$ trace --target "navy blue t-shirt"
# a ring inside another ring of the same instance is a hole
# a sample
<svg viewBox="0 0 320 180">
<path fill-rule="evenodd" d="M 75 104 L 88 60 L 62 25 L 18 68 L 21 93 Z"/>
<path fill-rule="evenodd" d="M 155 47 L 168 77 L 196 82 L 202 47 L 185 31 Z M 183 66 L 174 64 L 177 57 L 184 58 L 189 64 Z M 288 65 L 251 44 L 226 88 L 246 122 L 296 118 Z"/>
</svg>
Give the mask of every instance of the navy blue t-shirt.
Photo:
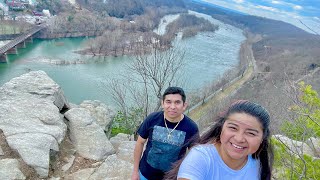
<svg viewBox="0 0 320 180">
<path fill-rule="evenodd" d="M 185 115 L 178 125 L 174 131 L 173 129 L 178 123 L 172 123 L 167 120 L 166 121 L 170 133 L 172 131 L 169 137 L 168 135 L 168 131 L 165 126 L 164 119 L 164 111 L 152 113 L 146 118 L 139 128 L 138 133 L 143 139 L 148 139 L 147 144 L 139 165 L 139 169 L 144 177 L 145 177 L 149 180 L 159 180 L 163 179 L 164 173 L 171 169 L 172 164 L 179 159 L 182 158 L 191 142 L 189 142 L 190 138 L 195 135 L 199 136 L 198 128 L 195 122 Z"/>
</svg>

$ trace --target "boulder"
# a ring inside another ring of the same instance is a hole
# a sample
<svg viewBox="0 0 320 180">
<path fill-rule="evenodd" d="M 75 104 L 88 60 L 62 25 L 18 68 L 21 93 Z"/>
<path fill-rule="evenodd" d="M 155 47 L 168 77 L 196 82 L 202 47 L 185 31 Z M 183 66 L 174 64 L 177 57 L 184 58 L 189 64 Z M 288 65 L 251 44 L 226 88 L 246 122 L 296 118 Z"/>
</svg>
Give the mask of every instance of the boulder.
<svg viewBox="0 0 320 180">
<path fill-rule="evenodd" d="M 22 180 L 26 179 L 26 178 L 21 171 L 20 172 L 18 160 L 14 159 L 3 159 L 1 160 L 0 161 L 0 179 L 3 180 Z"/>
<path fill-rule="evenodd" d="M 313 151 L 315 156 L 319 158 L 320 156 L 320 139 L 318 138 L 310 137 L 312 138 L 309 138 L 306 142 L 308 145 Z"/>
<path fill-rule="evenodd" d="M 118 148 L 121 142 L 122 143 L 124 141 L 128 141 L 133 140 L 133 135 L 123 134 L 125 133 L 120 133 L 115 136 L 110 138 L 110 142 L 111 142 L 116 151 L 118 151 Z"/>
<path fill-rule="evenodd" d="M 111 126 L 113 118 L 114 118 L 115 114 L 115 112 L 108 106 L 101 102 L 97 100 L 92 101 L 90 100 L 84 100 L 79 106 L 86 109 L 90 111 L 91 115 L 91 116 L 95 118 L 98 125 L 99 124 L 107 133 L 105 134 L 109 135 L 109 130 Z"/>
<path fill-rule="evenodd" d="M 313 150 L 309 147 L 306 143 L 294 140 L 291 139 L 285 136 L 281 135 L 274 135 L 274 137 L 284 143 L 291 151 L 292 152 L 296 154 L 306 154 L 310 156 L 314 156 Z"/>
<path fill-rule="evenodd" d="M 98 167 L 90 177 L 89 180 L 105 179 L 122 180 L 126 180 L 131 178 L 131 174 L 133 169 L 133 164 L 129 163 L 128 162 L 117 158 L 116 154 L 108 156 L 108 157 L 103 163 L 100 167 Z"/>
<path fill-rule="evenodd" d="M 113 146 L 107 138 L 102 127 L 97 124 L 95 118 L 91 116 L 90 111 L 84 108 L 73 108 L 65 113 L 65 117 L 68 121 L 70 132 L 70 138 L 78 153 L 83 157 L 95 160 L 101 160 L 105 158 L 109 155 L 115 153 Z"/>
<path fill-rule="evenodd" d="M 134 162 L 133 156 L 134 152 L 134 148 L 135 148 L 136 141 L 122 141 L 119 146 L 117 151 L 117 155 L 118 159 L 119 159 L 129 162 L 133 164 Z"/>
<path fill-rule="evenodd" d="M 50 150 L 59 151 L 59 144 L 65 136 L 67 127 L 63 121 L 63 116 L 60 112 L 62 109 L 70 107 L 59 85 L 57 84 L 42 71 L 32 71 L 12 79 L 0 88 L 0 108 L 2 112 L 0 115 L 0 128 L 5 136 L 10 148 L 16 151 L 27 164 L 34 168 L 41 177 L 47 177 L 49 169 L 49 158 Z"/>
</svg>

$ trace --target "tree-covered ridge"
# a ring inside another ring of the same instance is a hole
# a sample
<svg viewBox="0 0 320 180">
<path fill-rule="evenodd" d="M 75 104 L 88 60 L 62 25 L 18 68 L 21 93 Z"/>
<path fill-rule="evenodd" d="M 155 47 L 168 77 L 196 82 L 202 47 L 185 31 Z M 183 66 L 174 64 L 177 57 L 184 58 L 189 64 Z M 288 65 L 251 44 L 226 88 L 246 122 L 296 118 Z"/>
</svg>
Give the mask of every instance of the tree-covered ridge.
<svg viewBox="0 0 320 180">
<path fill-rule="evenodd" d="M 101 14 L 119 18 L 125 18 L 129 16 L 136 15 L 140 15 L 144 14 L 147 10 L 148 8 L 153 7 L 151 8 L 165 7 L 184 8 L 185 6 L 183 1 L 181 0 L 173 0 L 175 1 L 169 0 L 104 0 L 106 1 L 96 0 L 91 1 L 85 0 L 78 0 L 77 2 L 83 7 L 88 8 L 89 10 L 98 12 Z"/>
<path fill-rule="evenodd" d="M 56 15 L 62 12 L 67 12 L 72 10 L 73 8 L 73 7 L 68 1 L 52 0 L 36 0 L 36 4 L 35 9 L 40 12 L 42 12 L 43 9 L 47 9 L 48 10 L 54 15 Z"/>
</svg>

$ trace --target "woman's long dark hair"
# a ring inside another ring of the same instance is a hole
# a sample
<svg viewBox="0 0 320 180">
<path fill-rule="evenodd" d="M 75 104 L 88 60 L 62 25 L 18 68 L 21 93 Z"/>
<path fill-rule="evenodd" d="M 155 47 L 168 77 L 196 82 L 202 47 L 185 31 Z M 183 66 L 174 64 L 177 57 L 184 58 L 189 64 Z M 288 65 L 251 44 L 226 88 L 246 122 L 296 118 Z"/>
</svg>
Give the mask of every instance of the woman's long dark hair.
<svg viewBox="0 0 320 180">
<path fill-rule="evenodd" d="M 216 142 L 220 142 L 220 137 L 225 120 L 232 114 L 237 113 L 245 113 L 250 115 L 258 119 L 262 126 L 263 130 L 263 139 L 261 144 L 259 148 L 252 156 L 254 159 L 258 159 L 260 162 L 260 180 L 271 180 L 271 173 L 273 161 L 273 149 L 270 140 L 270 132 L 269 127 L 270 121 L 270 117 L 266 109 L 258 104 L 248 101 L 244 100 L 240 100 L 232 103 L 230 107 L 225 111 L 221 113 L 216 119 L 216 123 L 206 132 L 199 138 L 194 139 L 191 147 L 200 144 L 204 144 Z M 176 180 L 179 168 L 183 160 L 181 159 L 175 163 L 172 170 L 168 171 L 164 179 L 167 180 Z"/>
</svg>

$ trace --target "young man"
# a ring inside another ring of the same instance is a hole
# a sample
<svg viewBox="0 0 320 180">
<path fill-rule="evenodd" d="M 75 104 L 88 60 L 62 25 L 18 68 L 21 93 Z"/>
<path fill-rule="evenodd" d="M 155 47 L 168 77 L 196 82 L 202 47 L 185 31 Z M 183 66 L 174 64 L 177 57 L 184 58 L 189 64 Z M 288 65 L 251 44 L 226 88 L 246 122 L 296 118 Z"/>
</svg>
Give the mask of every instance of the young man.
<svg viewBox="0 0 320 180">
<path fill-rule="evenodd" d="M 161 103 L 163 111 L 151 113 L 144 121 L 141 125 L 138 131 L 138 139 L 137 139 L 134 151 L 134 168 L 132 176 L 132 180 L 159 180 L 163 179 L 164 173 L 171 169 L 171 165 L 185 154 L 187 148 L 190 144 L 189 139 L 194 136 L 199 136 L 198 128 L 195 122 L 185 115 L 183 113 L 187 107 L 186 96 L 182 88 L 178 87 L 168 87 L 163 94 Z M 148 140 L 145 151 L 143 152 L 144 143 Z M 142 159 L 141 156 L 143 151 Z"/>
</svg>

